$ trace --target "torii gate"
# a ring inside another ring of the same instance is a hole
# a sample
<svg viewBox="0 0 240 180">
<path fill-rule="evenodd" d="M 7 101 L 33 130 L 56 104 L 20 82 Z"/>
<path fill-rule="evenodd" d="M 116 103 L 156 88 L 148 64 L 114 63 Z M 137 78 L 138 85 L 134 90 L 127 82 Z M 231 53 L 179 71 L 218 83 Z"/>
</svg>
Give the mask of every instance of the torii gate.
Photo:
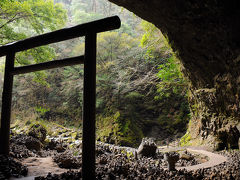
<svg viewBox="0 0 240 180">
<path fill-rule="evenodd" d="M 2 99 L 1 125 L 0 144 L 0 154 L 9 155 L 10 124 L 11 116 L 11 105 L 12 97 L 13 79 L 14 75 L 22 74 L 37 71 L 60 67 L 80 64 L 84 64 L 84 69 L 83 116 L 82 159 L 82 175 L 83 179 L 95 179 L 95 143 L 96 139 L 95 134 L 95 123 L 96 89 L 96 41 L 97 33 L 117 29 L 121 27 L 121 22 L 118 16 L 114 16 L 103 19 L 63 29 L 37 36 L 5 45 L 0 47 L 0 57 L 6 56 L 4 80 Z M 47 61 L 49 62 L 19 67 L 14 67 L 15 54 L 18 52 L 33 48 L 74 38 L 80 37 L 81 36 L 85 36 L 85 55 L 59 60 Z"/>
</svg>

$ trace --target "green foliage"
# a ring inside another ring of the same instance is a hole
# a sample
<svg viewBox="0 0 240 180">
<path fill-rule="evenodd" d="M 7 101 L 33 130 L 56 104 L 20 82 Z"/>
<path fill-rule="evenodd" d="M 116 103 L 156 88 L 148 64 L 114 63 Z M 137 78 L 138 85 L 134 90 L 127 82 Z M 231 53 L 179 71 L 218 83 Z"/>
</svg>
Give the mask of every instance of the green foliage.
<svg viewBox="0 0 240 180">
<path fill-rule="evenodd" d="M 144 33 L 141 39 L 140 43 L 141 47 L 146 47 L 147 49 L 146 55 L 145 55 L 147 59 L 155 58 L 158 57 L 159 54 L 161 54 L 161 56 L 168 55 L 170 52 L 170 46 L 169 46 L 167 41 L 158 28 L 154 25 L 146 21 L 142 21 L 141 25 L 144 31 Z"/>
<path fill-rule="evenodd" d="M 161 81 L 158 86 L 158 90 L 159 94 L 156 98 L 156 99 L 170 96 L 174 93 L 175 94 L 186 94 L 187 86 L 186 80 L 184 78 L 182 73 L 181 72 L 181 66 L 180 62 L 176 57 L 169 46 L 167 41 L 159 30 L 152 24 L 145 21 L 143 21 L 142 26 L 145 32 L 141 40 L 141 46 L 147 48 L 147 50 L 146 54 L 148 58 L 151 57 L 156 57 L 156 52 L 158 52 L 162 56 L 161 60 L 161 64 L 158 67 L 159 71 L 157 74 Z"/>
<path fill-rule="evenodd" d="M 18 65 L 18 64 L 23 65 L 28 65 L 32 63 L 32 62 L 39 63 L 52 60 L 53 59 L 56 57 L 55 51 L 52 47 L 46 46 L 41 46 L 36 48 L 30 49 L 26 51 L 19 52 L 17 55 L 15 64 Z"/>
<path fill-rule="evenodd" d="M 161 99 L 164 97 L 168 97 L 172 95 L 172 94 L 176 94 L 184 96 L 186 94 L 187 90 L 187 83 L 182 74 L 180 70 L 180 66 L 179 61 L 175 56 L 171 56 L 170 58 L 166 60 L 166 62 L 158 66 L 159 70 L 159 71 L 157 74 L 161 81 L 158 85 L 158 89 L 159 95 L 155 97 Z"/>
<path fill-rule="evenodd" d="M 98 60 L 100 65 L 106 62 L 111 61 L 118 61 L 120 56 L 123 56 L 127 54 L 131 48 L 136 47 L 138 43 L 137 39 L 135 39 L 126 33 L 112 32 L 105 32 L 98 35 Z"/>
<path fill-rule="evenodd" d="M 141 41 L 141 46 L 147 48 L 145 58 L 149 60 L 149 58 L 159 58 L 158 71 L 157 76 L 159 79 L 157 86 L 157 93 L 154 98 L 156 102 L 161 102 L 162 108 L 161 106 L 162 111 L 158 118 L 159 125 L 163 127 L 169 133 L 174 134 L 181 129 L 184 130 L 186 129 L 186 125 L 189 120 L 189 108 L 187 100 L 187 81 L 185 80 L 181 71 L 181 65 L 179 61 L 170 47 L 167 40 L 157 28 L 153 24 L 143 21 L 141 25 L 144 31 Z"/>
<path fill-rule="evenodd" d="M 99 14 L 93 13 L 87 13 L 83 11 L 76 11 L 75 15 L 74 16 L 74 22 L 78 24 L 80 24 L 92 21 L 94 20 L 103 18 L 103 16 Z"/>
<path fill-rule="evenodd" d="M 60 4 L 54 4 L 53 0 L 34 0 L 12 1 L 7 1 L 7 0 L 0 4 L 0 32 L 1 38 L 0 43 L 3 44 L 13 41 L 19 40 L 35 34 L 43 33 L 44 31 L 48 30 L 52 31 L 59 28 L 63 26 L 66 20 L 66 13 Z"/>
<path fill-rule="evenodd" d="M 64 26 L 67 19 L 66 12 L 61 4 L 56 3 L 52 0 L 28 0 L 16 1 L 4 0 L 0 5 L 0 44 L 5 44 L 13 41 L 17 41 L 32 36 L 43 33 L 47 31 L 52 31 L 60 28 Z M 21 52 L 16 54 L 16 58 L 15 65 L 26 65 L 34 63 L 38 63 L 51 60 L 55 57 L 54 49 L 47 46 L 43 47 L 40 47 Z M 40 73 L 36 73 L 35 81 L 43 84 L 47 85 L 45 79 L 46 74 L 42 72 Z"/>
<path fill-rule="evenodd" d="M 110 134 L 114 134 L 116 137 L 116 134 L 118 130 L 118 123 L 117 123 L 119 119 L 118 118 L 120 117 L 120 113 L 118 112 L 114 113 L 116 114 L 110 115 L 105 117 L 101 115 L 97 116 L 97 134 L 98 138 L 100 138 L 103 142 L 104 140 L 104 138 L 109 136 Z"/>
<path fill-rule="evenodd" d="M 95 0 L 91 1 L 79 0 L 72 0 L 71 6 L 70 8 L 73 18 L 73 22 L 79 24 L 80 24 L 98 19 L 102 18 L 106 16 L 106 14 L 105 14 L 107 10 L 105 8 L 107 7 L 102 8 L 103 4 L 107 5 L 108 3 L 108 2 L 100 0 L 100 2 Z"/>
<path fill-rule="evenodd" d="M 128 99 L 130 101 L 134 101 L 143 97 L 145 97 L 143 95 L 138 92 L 131 92 L 125 96 L 127 100 Z"/>
<path fill-rule="evenodd" d="M 38 106 L 40 107 L 35 107 L 35 111 L 41 115 L 44 115 L 45 113 L 50 111 L 50 108 L 46 108 L 42 107 Z"/>
</svg>

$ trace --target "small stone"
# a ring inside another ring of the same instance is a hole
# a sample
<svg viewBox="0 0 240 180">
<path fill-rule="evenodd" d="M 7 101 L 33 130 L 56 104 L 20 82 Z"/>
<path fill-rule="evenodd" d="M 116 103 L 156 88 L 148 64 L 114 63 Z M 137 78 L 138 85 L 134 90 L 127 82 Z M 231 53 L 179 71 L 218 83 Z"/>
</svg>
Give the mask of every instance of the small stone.
<svg viewBox="0 0 240 180">
<path fill-rule="evenodd" d="M 190 161 L 194 159 L 194 157 L 189 154 L 188 154 L 184 152 L 185 153 L 181 153 L 179 158 L 185 160 Z"/>
</svg>

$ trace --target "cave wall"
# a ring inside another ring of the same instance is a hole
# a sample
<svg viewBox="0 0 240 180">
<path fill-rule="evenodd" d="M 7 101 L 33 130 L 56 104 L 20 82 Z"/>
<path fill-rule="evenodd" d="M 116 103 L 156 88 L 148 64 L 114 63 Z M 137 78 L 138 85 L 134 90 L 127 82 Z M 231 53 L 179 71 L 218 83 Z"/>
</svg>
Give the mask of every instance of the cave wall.
<svg viewBox="0 0 240 180">
<path fill-rule="evenodd" d="M 203 0 L 199 1 L 195 0 L 135 0 L 108 0 L 114 3 L 128 9 L 147 21 L 151 22 L 157 26 L 169 40 L 170 44 L 181 60 L 184 67 L 183 71 L 185 75 L 191 82 L 190 95 L 189 100 L 192 112 L 192 118 L 189 129 L 192 139 L 196 139 L 201 143 L 207 143 L 218 149 L 231 147 L 235 147 L 239 138 L 239 134 L 240 110 L 239 98 L 240 94 L 240 1 L 236 0 Z"/>
</svg>

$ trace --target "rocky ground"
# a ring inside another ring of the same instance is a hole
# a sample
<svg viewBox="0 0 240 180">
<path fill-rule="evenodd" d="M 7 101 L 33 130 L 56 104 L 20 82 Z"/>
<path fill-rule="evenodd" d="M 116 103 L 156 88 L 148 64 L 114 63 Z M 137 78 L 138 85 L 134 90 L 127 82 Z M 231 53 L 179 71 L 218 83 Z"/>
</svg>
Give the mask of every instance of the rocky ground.
<svg viewBox="0 0 240 180">
<path fill-rule="evenodd" d="M 96 149 L 96 175 L 97 179 L 155 179 L 219 179 L 240 179 L 240 151 L 222 151 L 218 153 L 228 157 L 228 162 L 206 169 L 200 169 L 193 171 L 181 170 L 169 171 L 167 168 L 167 163 L 164 159 L 164 153 L 157 149 L 155 154 L 151 153 L 144 154 L 143 151 L 132 148 L 116 146 L 99 142 L 98 141 Z M 0 179 L 7 179 L 10 177 L 23 177 L 27 175 L 28 171 L 26 166 L 22 165 L 22 162 L 31 157 L 38 158 L 47 158 L 53 161 L 59 169 L 63 169 L 65 171 L 52 172 L 53 173 L 38 175 L 35 179 L 40 180 L 63 179 L 81 179 L 81 141 L 76 141 L 76 143 L 70 147 L 63 141 L 58 139 L 50 139 L 49 141 L 45 142 L 37 136 L 31 136 L 24 134 L 14 134 L 11 138 L 10 157 L 0 156 Z M 198 164 L 208 160 L 206 158 L 200 155 L 192 154 L 186 150 L 174 152 L 174 153 L 179 159 L 176 164 L 177 167 L 190 166 Z M 149 147 L 154 147 L 154 143 L 148 143 Z M 46 169 L 51 169 L 51 167 L 46 167 Z M 148 149 L 149 150 L 144 153 L 152 151 Z"/>
<path fill-rule="evenodd" d="M 180 171 L 169 171 L 162 167 L 160 160 L 158 159 L 162 157 L 150 158 L 143 157 L 137 159 L 133 157 L 129 159 L 126 155 L 120 154 L 108 154 L 104 153 L 97 157 L 97 164 L 96 175 L 97 179 L 151 179 L 149 180 L 156 179 L 187 179 L 185 180 L 205 179 L 209 180 L 216 179 L 240 179 L 240 165 L 239 161 L 240 155 L 239 151 L 235 151 L 229 152 L 225 151 L 220 153 L 223 155 L 228 156 L 229 162 L 224 163 L 220 165 L 211 168 L 205 169 L 201 169 L 194 171 L 178 170 Z M 60 175 L 49 174 L 48 176 L 35 178 L 40 180 L 63 179 L 81 179 L 81 170 L 76 172 L 72 171 L 69 171 Z"/>
</svg>

